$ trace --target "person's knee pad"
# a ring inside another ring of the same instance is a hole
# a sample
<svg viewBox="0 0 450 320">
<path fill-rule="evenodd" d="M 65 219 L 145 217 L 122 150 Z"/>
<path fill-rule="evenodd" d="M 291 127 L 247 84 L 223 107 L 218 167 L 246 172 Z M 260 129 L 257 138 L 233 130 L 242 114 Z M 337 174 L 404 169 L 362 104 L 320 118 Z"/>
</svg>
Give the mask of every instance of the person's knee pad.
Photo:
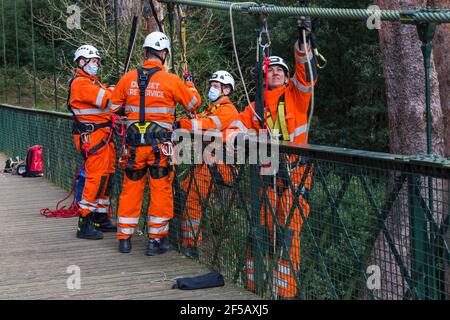
<svg viewBox="0 0 450 320">
<path fill-rule="evenodd" d="M 147 167 L 144 167 L 144 168 L 136 170 L 131 170 L 127 169 L 126 168 L 125 173 L 128 179 L 135 181 L 138 181 L 144 177 L 147 171 Z"/>
<path fill-rule="evenodd" d="M 167 167 L 150 167 L 150 174 L 151 178 L 155 179 L 159 179 L 169 175 L 169 168 Z"/>
</svg>

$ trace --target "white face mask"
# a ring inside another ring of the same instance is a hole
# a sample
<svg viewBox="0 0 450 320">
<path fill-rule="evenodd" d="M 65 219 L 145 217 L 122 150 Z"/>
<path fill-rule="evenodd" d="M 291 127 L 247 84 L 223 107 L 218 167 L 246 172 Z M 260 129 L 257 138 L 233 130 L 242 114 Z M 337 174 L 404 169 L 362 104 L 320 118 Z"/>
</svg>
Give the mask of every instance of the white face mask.
<svg viewBox="0 0 450 320">
<path fill-rule="evenodd" d="M 209 99 L 214 102 L 215 101 L 220 97 L 221 93 L 221 91 L 220 90 L 213 87 L 211 87 L 208 94 Z"/>
<path fill-rule="evenodd" d="M 93 75 L 97 75 L 99 67 L 94 65 L 90 63 L 86 66 L 86 70 L 85 70 L 88 74 Z"/>
</svg>

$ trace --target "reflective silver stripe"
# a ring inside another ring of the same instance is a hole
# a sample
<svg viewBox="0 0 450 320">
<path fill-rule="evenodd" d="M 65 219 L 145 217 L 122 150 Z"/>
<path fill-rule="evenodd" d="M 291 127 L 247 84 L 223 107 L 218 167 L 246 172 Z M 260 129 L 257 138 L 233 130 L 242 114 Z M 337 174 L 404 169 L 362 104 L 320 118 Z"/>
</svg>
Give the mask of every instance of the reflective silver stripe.
<svg viewBox="0 0 450 320">
<path fill-rule="evenodd" d="M 130 218 L 122 217 L 118 217 L 117 221 L 118 223 L 129 224 L 138 224 L 139 220 L 139 218 Z"/>
<path fill-rule="evenodd" d="M 109 107 L 111 110 L 115 110 L 121 107 L 121 105 L 116 105 L 110 102 L 109 103 Z"/>
<path fill-rule="evenodd" d="M 290 140 L 291 142 L 295 139 L 294 138 L 302 134 L 307 132 L 307 125 L 303 125 L 298 127 L 294 130 L 294 131 L 290 136 Z"/>
<path fill-rule="evenodd" d="M 192 131 L 198 131 L 199 127 L 198 129 L 198 120 L 196 119 L 192 119 L 191 121 L 192 127 Z"/>
<path fill-rule="evenodd" d="M 189 110 L 191 110 L 198 101 L 196 97 L 194 96 L 190 103 L 185 107 Z"/>
<path fill-rule="evenodd" d="M 162 218 L 158 217 L 150 216 L 149 221 L 149 223 L 153 223 L 158 224 L 164 223 L 170 220 L 169 218 Z"/>
<path fill-rule="evenodd" d="M 109 112 L 110 111 L 106 108 L 102 110 L 97 108 L 95 109 L 72 109 L 73 113 L 76 115 L 89 115 L 104 114 Z"/>
<path fill-rule="evenodd" d="M 280 265 L 278 265 L 278 271 L 284 274 L 289 276 L 290 274 L 290 268 L 286 266 Z"/>
<path fill-rule="evenodd" d="M 278 285 L 284 287 L 282 288 L 287 288 L 288 284 L 288 282 L 284 280 L 278 278 L 277 281 Z"/>
<path fill-rule="evenodd" d="M 106 213 L 108 212 L 109 208 L 97 208 L 95 211 L 98 213 Z"/>
<path fill-rule="evenodd" d="M 92 203 L 87 201 L 83 199 L 79 203 L 79 207 L 83 209 L 94 210 L 97 208 L 97 203 Z"/>
<path fill-rule="evenodd" d="M 305 51 L 304 50 L 300 50 L 299 45 L 299 41 L 297 40 L 295 44 L 295 49 L 298 53 L 303 55 L 304 53 L 305 55 Z M 311 53 L 311 49 L 309 49 L 308 51 L 309 55 Z"/>
<path fill-rule="evenodd" d="M 108 205 L 110 204 L 110 200 L 106 199 L 99 199 L 98 202 L 98 204 L 103 205 Z"/>
<path fill-rule="evenodd" d="M 152 234 L 160 234 L 164 232 L 169 230 L 169 224 L 165 224 L 167 225 L 157 228 L 149 228 L 149 233 Z"/>
<path fill-rule="evenodd" d="M 200 219 L 193 220 L 183 221 L 182 223 L 182 227 L 189 227 L 193 226 L 191 227 L 199 226 L 201 221 Z"/>
<path fill-rule="evenodd" d="M 193 91 L 197 91 L 197 89 L 193 87 L 190 87 L 189 90 Z"/>
<path fill-rule="evenodd" d="M 175 112 L 175 108 L 163 107 L 147 107 L 144 112 L 149 113 L 168 114 L 172 114 L 172 116 Z M 139 112 L 139 107 L 127 105 L 125 108 L 126 111 L 135 112 Z"/>
<path fill-rule="evenodd" d="M 104 95 L 106 91 L 105 89 L 100 89 L 98 94 L 97 97 L 96 102 L 95 104 L 99 107 L 101 107 Z"/>
<path fill-rule="evenodd" d="M 157 124 L 166 129 L 173 130 L 173 128 L 172 124 L 166 122 L 156 121 L 151 121 Z"/>
<path fill-rule="evenodd" d="M 254 274 L 252 273 L 248 273 L 247 276 L 248 280 L 253 281 L 254 281 Z"/>
<path fill-rule="evenodd" d="M 190 231 L 188 232 L 184 231 L 183 233 L 183 237 L 186 238 L 194 238 L 194 232 Z"/>
<path fill-rule="evenodd" d="M 253 261 L 247 261 L 247 268 L 249 269 L 253 269 L 254 268 L 254 264 Z"/>
<path fill-rule="evenodd" d="M 122 233 L 124 234 L 131 235 L 135 232 L 135 228 L 122 228 L 118 227 L 117 230 L 118 233 Z"/>
<path fill-rule="evenodd" d="M 312 60 L 313 56 L 312 52 L 309 52 L 308 55 L 308 59 L 305 57 L 298 57 L 296 54 L 296 61 L 300 63 L 307 63 L 307 62 Z"/>
<path fill-rule="evenodd" d="M 309 93 L 307 92 L 311 91 L 311 86 L 304 86 L 298 81 L 297 76 L 296 74 L 293 78 L 293 82 L 294 84 L 297 88 L 298 89 L 304 93 Z"/>
<path fill-rule="evenodd" d="M 248 130 L 244 124 L 239 120 L 235 120 L 237 121 L 233 121 L 228 127 L 228 128 L 232 128 L 233 126 L 236 127 L 245 132 L 249 131 Z"/>
<path fill-rule="evenodd" d="M 217 116 L 210 116 L 210 117 L 214 122 L 216 125 L 218 130 L 221 130 L 222 128 L 222 124 L 220 120 Z"/>
</svg>

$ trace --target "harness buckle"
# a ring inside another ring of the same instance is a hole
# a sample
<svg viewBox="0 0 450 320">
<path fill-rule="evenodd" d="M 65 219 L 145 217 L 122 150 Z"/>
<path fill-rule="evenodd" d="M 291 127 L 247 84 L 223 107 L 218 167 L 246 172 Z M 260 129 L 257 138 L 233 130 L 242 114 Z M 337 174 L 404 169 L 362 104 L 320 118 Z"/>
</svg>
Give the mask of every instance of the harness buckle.
<svg viewBox="0 0 450 320">
<path fill-rule="evenodd" d="M 85 127 L 86 125 L 85 129 L 86 133 L 91 133 L 95 131 L 95 127 L 94 124 L 90 123 L 85 123 Z"/>
</svg>

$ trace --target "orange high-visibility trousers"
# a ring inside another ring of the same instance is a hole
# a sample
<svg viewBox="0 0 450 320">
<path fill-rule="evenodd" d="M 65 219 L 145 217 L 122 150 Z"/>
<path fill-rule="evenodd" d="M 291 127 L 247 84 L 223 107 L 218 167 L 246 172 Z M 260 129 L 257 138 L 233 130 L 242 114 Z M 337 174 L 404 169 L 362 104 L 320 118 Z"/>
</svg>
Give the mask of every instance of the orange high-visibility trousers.
<svg viewBox="0 0 450 320">
<path fill-rule="evenodd" d="M 110 204 L 109 196 L 112 187 L 113 177 L 115 170 L 115 157 L 116 159 L 114 144 L 111 139 L 107 145 L 102 146 L 96 151 L 89 155 L 85 160 L 85 166 L 86 178 L 81 201 L 78 203 L 79 207 L 79 214 L 84 217 L 93 212 L 108 212 Z M 110 128 L 101 128 L 89 134 L 89 144 L 88 151 L 92 151 L 104 141 L 106 142 L 110 134 Z M 72 136 L 73 137 L 76 150 L 85 157 L 85 147 L 81 142 L 79 133 Z"/>
<path fill-rule="evenodd" d="M 173 216 L 173 195 L 172 191 L 173 171 L 169 170 L 169 158 L 159 151 L 159 162 L 155 167 L 155 154 L 152 146 L 139 146 L 135 148 L 135 156 L 134 163 L 131 170 L 125 169 L 122 191 L 120 196 L 117 223 L 117 239 L 121 240 L 131 237 L 138 225 L 147 178 L 149 175 L 149 180 L 150 200 L 148 210 L 148 230 L 150 238 L 161 238 L 167 235 L 169 231 L 169 223 Z M 163 176 L 157 174 L 158 169 L 166 172 Z M 130 147 L 128 147 L 128 154 L 130 154 Z"/>
<path fill-rule="evenodd" d="M 277 230 L 274 221 L 274 215 L 267 204 L 262 206 L 260 214 L 260 224 L 268 229 L 269 234 L 269 238 L 263 241 L 269 241 L 269 247 L 278 251 L 277 267 L 273 272 L 273 291 L 274 295 L 284 298 L 295 298 L 297 294 L 297 285 L 296 278 L 299 279 L 300 257 L 300 236 L 303 219 L 299 209 L 296 207 L 289 222 L 289 216 L 294 200 L 294 194 L 289 187 L 283 189 L 283 181 L 277 178 L 277 193 L 273 187 L 268 187 L 266 191 L 269 203 L 275 212 L 275 218 L 282 229 L 289 223 L 284 234 L 276 234 Z M 247 249 L 247 262 L 246 266 L 247 282 L 247 288 L 252 291 L 255 291 L 255 287 L 254 260 L 251 245 Z M 301 167 L 291 171 L 293 172 L 291 176 L 294 187 L 297 187 L 305 168 Z M 308 217 L 310 212 L 310 208 L 308 203 L 304 197 L 304 193 L 299 196 L 299 200 L 304 216 Z M 304 185 L 306 190 L 310 188 L 311 178 L 309 173 Z M 264 275 L 264 279 L 267 280 L 267 275 Z M 284 247 L 283 242 L 285 242 L 287 248 Z M 284 190 L 281 194 L 279 190 Z M 268 263 L 264 259 L 263 263 Z"/>
<path fill-rule="evenodd" d="M 194 247 L 195 245 L 200 246 L 202 240 L 201 227 L 200 225 L 202 217 L 202 204 L 207 198 L 208 194 L 214 191 L 216 184 L 230 184 L 233 180 L 232 166 L 221 164 L 214 165 L 218 176 L 213 180 L 210 167 L 205 162 L 204 164 L 198 165 L 194 168 L 193 177 L 190 176 L 181 183 L 181 187 L 187 194 L 186 204 L 182 214 L 182 247 Z M 197 238 L 197 243 L 195 243 L 195 238 Z"/>
</svg>

